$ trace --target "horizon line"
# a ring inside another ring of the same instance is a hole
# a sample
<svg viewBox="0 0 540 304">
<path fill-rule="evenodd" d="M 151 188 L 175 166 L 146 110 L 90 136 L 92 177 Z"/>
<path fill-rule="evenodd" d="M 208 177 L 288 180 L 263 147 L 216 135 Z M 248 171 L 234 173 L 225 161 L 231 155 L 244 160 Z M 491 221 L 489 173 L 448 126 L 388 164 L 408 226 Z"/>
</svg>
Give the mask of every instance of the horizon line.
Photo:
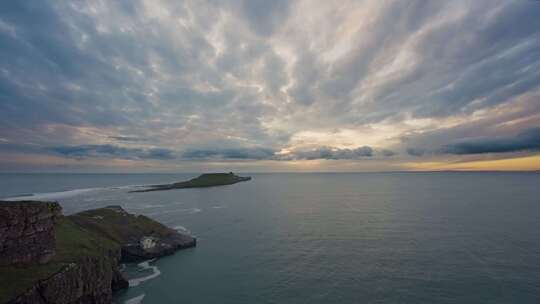
<svg viewBox="0 0 540 304">
<path fill-rule="evenodd" d="M 540 173 L 540 170 L 395 170 L 383 171 L 385 170 L 377 171 L 250 171 L 239 171 L 223 170 L 221 171 L 215 171 L 171 172 L 156 171 L 144 172 L 53 172 L 16 172 L 8 171 L 4 172 L 0 171 L 0 174 L 90 174 L 108 174 L 112 175 L 129 174 L 202 174 L 231 172 L 241 174 L 284 174 L 288 173 L 295 174 L 348 174 L 371 173 Z"/>
</svg>

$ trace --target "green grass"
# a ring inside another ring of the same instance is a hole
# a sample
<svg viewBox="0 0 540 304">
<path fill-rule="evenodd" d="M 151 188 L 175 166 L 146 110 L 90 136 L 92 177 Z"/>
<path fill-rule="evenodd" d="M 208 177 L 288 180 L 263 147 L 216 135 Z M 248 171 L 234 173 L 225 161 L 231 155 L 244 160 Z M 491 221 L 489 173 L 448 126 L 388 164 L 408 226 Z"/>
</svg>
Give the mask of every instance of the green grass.
<svg viewBox="0 0 540 304">
<path fill-rule="evenodd" d="M 132 192 L 142 192 L 157 191 L 177 189 L 192 188 L 211 187 L 216 186 L 229 185 L 244 181 L 248 181 L 251 180 L 251 177 L 241 177 L 234 174 L 232 172 L 228 173 L 215 173 L 203 174 L 196 178 L 184 182 L 180 182 L 169 184 L 154 185 L 147 189 L 131 191 Z"/>
<path fill-rule="evenodd" d="M 27 266 L 4 266 L 0 267 L 0 303 L 4 303 L 12 299 L 16 296 L 21 294 L 32 286 L 35 282 L 49 277 L 60 270 L 65 264 L 51 262 L 45 265 Z"/>
<path fill-rule="evenodd" d="M 198 177 L 193 179 L 186 182 L 176 183 L 172 186 L 177 187 L 183 187 L 187 188 L 192 187 L 208 187 L 218 185 L 222 185 L 233 184 L 237 182 L 245 180 L 244 178 L 235 175 L 231 173 L 214 173 L 210 174 L 204 174 Z"/>
<path fill-rule="evenodd" d="M 82 256 L 100 256 L 105 252 L 111 250 L 118 249 L 120 245 L 112 240 L 103 237 L 92 231 L 85 229 L 73 222 L 73 219 L 69 217 L 63 217 L 55 227 L 55 234 L 57 238 L 57 253 L 53 259 L 53 261 L 66 262 L 71 262 Z"/>
<path fill-rule="evenodd" d="M 142 215 L 137 216 L 129 214 L 122 210 L 114 207 L 110 207 L 86 211 L 73 215 L 60 217 L 54 227 L 54 231 L 56 239 L 56 253 L 50 262 L 44 265 L 10 266 L 0 266 L 0 303 L 4 303 L 27 290 L 34 285 L 36 281 L 47 279 L 69 264 L 74 263 L 86 257 L 106 257 L 108 252 L 112 250 L 120 250 L 120 244 L 138 242 L 141 235 L 150 235 L 165 236 L 176 232 L 162 224 Z"/>
<path fill-rule="evenodd" d="M 90 231 L 94 231 L 106 237 L 110 240 L 117 243 L 127 243 L 138 242 L 141 235 L 158 235 L 162 236 L 174 233 L 174 231 L 160 223 L 142 215 L 138 216 L 126 213 L 125 211 L 119 211 L 112 208 L 100 208 L 102 209 L 89 210 L 70 216 L 74 222 Z"/>
</svg>

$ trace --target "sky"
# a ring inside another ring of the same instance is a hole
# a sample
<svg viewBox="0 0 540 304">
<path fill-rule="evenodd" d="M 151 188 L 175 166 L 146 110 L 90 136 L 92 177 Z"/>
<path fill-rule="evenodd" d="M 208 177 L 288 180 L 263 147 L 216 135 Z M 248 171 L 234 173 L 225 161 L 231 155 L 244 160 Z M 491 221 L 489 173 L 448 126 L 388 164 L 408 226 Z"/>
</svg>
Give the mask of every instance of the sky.
<svg viewBox="0 0 540 304">
<path fill-rule="evenodd" d="M 477 0 L 473 1 L 356 1 L 214 0 L 174 1 L 156 0 L 80 1 L 44 0 L 36 1 L 1 1 L 0 9 L 0 172 L 165 172 L 234 171 L 246 172 L 289 171 L 525 170 L 540 170 L 540 1 Z"/>
</svg>

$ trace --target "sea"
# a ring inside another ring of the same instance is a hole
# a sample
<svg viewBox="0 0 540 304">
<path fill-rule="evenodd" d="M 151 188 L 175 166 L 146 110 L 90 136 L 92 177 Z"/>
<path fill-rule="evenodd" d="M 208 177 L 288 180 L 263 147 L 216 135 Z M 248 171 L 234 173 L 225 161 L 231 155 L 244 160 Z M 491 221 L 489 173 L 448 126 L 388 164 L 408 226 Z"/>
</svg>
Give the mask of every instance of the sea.
<svg viewBox="0 0 540 304">
<path fill-rule="evenodd" d="M 146 215 L 180 231 L 198 237 L 197 247 L 181 251 L 169 257 L 126 265 L 125 271 L 130 280 L 130 289 L 115 295 L 114 303 L 280 303 L 540 303 L 540 173 L 464 172 L 395 172 L 391 173 L 274 173 L 240 174 L 252 176 L 252 181 L 218 187 L 135 193 L 129 191 L 153 184 L 181 181 L 197 176 L 192 174 L 0 174 L 0 198 L 46 200 L 58 200 L 66 214 L 111 205 L 120 205 L 129 212 Z"/>
</svg>

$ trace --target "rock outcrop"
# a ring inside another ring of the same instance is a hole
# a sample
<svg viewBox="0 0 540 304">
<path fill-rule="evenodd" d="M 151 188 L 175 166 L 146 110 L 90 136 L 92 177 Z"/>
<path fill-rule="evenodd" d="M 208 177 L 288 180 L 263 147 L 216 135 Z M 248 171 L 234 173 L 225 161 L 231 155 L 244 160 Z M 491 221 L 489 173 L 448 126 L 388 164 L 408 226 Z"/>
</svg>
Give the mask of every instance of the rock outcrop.
<svg viewBox="0 0 540 304">
<path fill-rule="evenodd" d="M 118 256 L 88 257 L 84 257 L 76 263 L 71 263 L 67 265 L 61 270 L 50 277 L 38 282 L 25 292 L 14 299 L 8 302 L 8 304 L 28 304 L 26 303 L 47 304 L 51 303 L 66 304 L 76 303 L 85 304 L 108 304 L 112 302 L 112 291 L 128 287 L 129 283 L 123 277 L 118 269 L 119 253 L 121 252 L 117 250 Z"/>
<path fill-rule="evenodd" d="M 45 263 L 48 262 L 55 253 L 55 239 L 53 231 L 53 227 L 57 219 L 61 214 L 61 208 L 58 203 L 50 202 L 51 203 L 28 202 L 3 202 L 0 206 L 0 265 Z"/>
<path fill-rule="evenodd" d="M 192 247 L 196 245 L 195 238 L 181 234 L 147 217 L 133 215 L 116 206 L 86 211 L 70 216 L 62 216 L 60 206 L 53 202 L 0 202 L 0 228 L 14 232 L 8 237 L 2 233 L 2 250 L 0 270 L 0 303 L 18 304 L 29 303 L 48 304 L 52 303 L 67 304 L 100 304 L 111 303 L 113 291 L 129 287 L 129 283 L 122 275 L 119 269 L 119 263 L 163 256 L 182 248 Z"/>
<path fill-rule="evenodd" d="M 188 181 L 169 184 L 153 185 L 146 189 L 141 190 L 129 191 L 132 192 L 143 192 L 158 191 L 178 189 L 193 188 L 199 188 L 221 186 L 236 184 L 237 183 L 251 180 L 251 177 L 244 177 L 238 176 L 231 172 L 227 173 L 213 173 L 203 174 L 199 176 Z"/>
<path fill-rule="evenodd" d="M 102 235 L 119 244 L 122 250 L 122 260 L 128 262 L 132 262 L 160 257 L 172 254 L 178 250 L 196 246 L 196 239 L 188 235 L 178 233 L 177 231 L 168 227 L 145 216 L 129 214 L 119 206 L 108 206 L 108 207 L 80 212 L 80 213 L 70 216 L 74 222 L 88 230 L 93 231 Z"/>
</svg>

